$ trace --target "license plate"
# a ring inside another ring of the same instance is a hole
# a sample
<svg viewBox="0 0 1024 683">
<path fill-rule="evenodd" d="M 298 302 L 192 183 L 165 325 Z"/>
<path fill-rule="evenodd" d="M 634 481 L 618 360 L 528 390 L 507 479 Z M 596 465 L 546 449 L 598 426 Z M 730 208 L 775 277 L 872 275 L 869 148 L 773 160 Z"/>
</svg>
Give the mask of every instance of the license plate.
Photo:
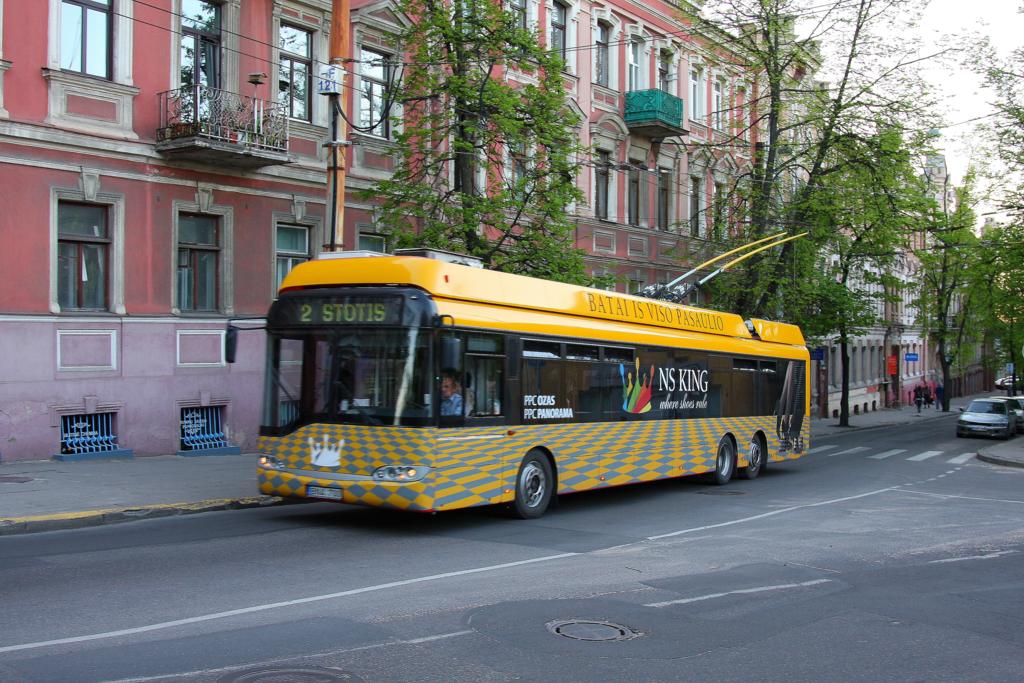
<svg viewBox="0 0 1024 683">
<path fill-rule="evenodd" d="M 307 497 L 330 500 L 341 501 L 342 499 L 342 490 L 338 488 L 315 486 L 309 485 L 311 486 L 307 486 Z"/>
</svg>

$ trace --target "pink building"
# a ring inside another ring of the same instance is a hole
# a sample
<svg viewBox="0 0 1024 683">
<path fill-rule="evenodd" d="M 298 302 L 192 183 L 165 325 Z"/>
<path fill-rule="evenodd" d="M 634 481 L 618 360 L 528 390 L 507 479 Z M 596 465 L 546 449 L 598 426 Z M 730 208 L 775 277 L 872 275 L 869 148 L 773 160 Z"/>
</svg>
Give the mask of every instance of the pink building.
<svg viewBox="0 0 1024 683">
<path fill-rule="evenodd" d="M 283 275 L 296 262 L 316 256 L 329 238 L 325 207 L 325 141 L 328 136 L 328 100 L 315 92 L 315 75 L 328 56 L 331 0 L 0 0 L 0 269 L 5 275 L 0 291 L 0 460 L 223 451 L 253 446 L 259 421 L 263 348 L 261 332 L 242 332 L 238 363 L 226 364 L 222 343 L 227 319 L 249 316 L 257 327 Z M 567 58 L 572 108 L 579 115 L 581 140 L 595 152 L 579 181 L 589 200 L 578 208 L 578 237 L 594 272 L 617 274 L 620 291 L 669 280 L 712 249 L 730 220 L 726 189 L 749 159 L 755 135 L 746 133 L 754 78 L 733 66 L 725 53 L 681 24 L 676 3 L 579 2 L 512 0 Z M 394 145 L 389 123 L 379 113 L 396 59 L 394 36 L 405 23 L 390 2 L 353 1 L 352 44 L 358 66 L 346 94 L 348 111 L 373 132 L 351 134 L 346 219 L 339 239 L 346 248 L 388 250 L 388 236 L 375 230 L 372 208 L 355 194 L 389 172 Z M 713 150 L 694 151 L 695 140 L 723 143 Z"/>
</svg>

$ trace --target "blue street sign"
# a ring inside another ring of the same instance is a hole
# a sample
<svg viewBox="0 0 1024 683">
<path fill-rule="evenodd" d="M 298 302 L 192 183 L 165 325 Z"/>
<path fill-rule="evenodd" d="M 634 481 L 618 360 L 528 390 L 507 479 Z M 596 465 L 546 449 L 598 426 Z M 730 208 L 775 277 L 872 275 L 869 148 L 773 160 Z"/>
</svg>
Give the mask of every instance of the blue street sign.
<svg viewBox="0 0 1024 683">
<path fill-rule="evenodd" d="M 810 359 L 814 361 L 825 361 L 825 347 L 818 347 L 810 350 Z"/>
<path fill-rule="evenodd" d="M 919 355 L 916 353 L 905 353 L 905 361 L 910 362 L 915 362 L 919 360 Z"/>
</svg>

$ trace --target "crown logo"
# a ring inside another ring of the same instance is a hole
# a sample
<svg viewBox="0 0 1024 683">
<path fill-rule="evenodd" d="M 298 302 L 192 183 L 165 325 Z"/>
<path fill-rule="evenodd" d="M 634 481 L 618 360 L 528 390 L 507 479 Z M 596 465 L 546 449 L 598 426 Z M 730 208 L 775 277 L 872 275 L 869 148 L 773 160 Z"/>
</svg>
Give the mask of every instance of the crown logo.
<svg viewBox="0 0 1024 683">
<path fill-rule="evenodd" d="M 321 442 L 317 443 L 311 436 L 307 439 L 309 450 L 310 461 L 312 465 L 320 467 L 338 467 L 340 463 L 341 451 L 344 447 L 345 442 L 344 439 L 338 439 L 336 447 L 332 447 L 327 435 L 322 435 Z"/>
</svg>

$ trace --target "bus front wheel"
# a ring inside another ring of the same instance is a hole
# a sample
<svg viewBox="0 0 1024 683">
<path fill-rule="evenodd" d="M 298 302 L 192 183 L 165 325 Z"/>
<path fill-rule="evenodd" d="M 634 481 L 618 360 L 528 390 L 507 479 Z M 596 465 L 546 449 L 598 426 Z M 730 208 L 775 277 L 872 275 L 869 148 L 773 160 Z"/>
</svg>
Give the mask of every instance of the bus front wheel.
<svg viewBox="0 0 1024 683">
<path fill-rule="evenodd" d="M 748 465 L 741 470 L 741 476 L 746 479 L 754 479 L 759 476 L 763 469 L 765 464 L 765 449 L 760 435 L 755 435 L 749 444 L 747 456 Z"/>
<path fill-rule="evenodd" d="M 522 462 L 517 473 L 513 509 L 516 516 L 522 519 L 530 519 L 542 517 L 548 507 L 553 495 L 554 479 L 551 465 L 544 453 L 535 450 L 527 453 Z"/>
<path fill-rule="evenodd" d="M 716 465 L 713 480 L 716 485 L 726 485 L 730 480 L 735 470 L 736 464 L 736 452 L 735 447 L 731 439 L 727 435 L 721 439 L 718 446 L 716 458 Z"/>
</svg>

